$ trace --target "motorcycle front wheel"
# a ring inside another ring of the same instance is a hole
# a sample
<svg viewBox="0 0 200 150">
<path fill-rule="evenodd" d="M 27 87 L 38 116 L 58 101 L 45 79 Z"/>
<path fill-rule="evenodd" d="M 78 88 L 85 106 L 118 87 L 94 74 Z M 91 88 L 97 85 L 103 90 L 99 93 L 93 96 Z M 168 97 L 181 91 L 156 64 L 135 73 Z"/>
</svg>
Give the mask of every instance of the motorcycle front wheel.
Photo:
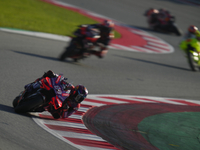
<svg viewBox="0 0 200 150">
<path fill-rule="evenodd" d="M 75 44 L 77 43 L 75 39 L 73 39 L 68 47 L 66 47 L 64 52 L 60 55 L 59 60 L 62 61 L 66 58 L 69 57 L 70 57 L 76 54 L 77 53 L 76 48 L 77 45 Z"/>
<path fill-rule="evenodd" d="M 172 30 L 171 28 L 172 32 L 174 32 L 177 36 L 181 36 L 182 35 L 182 31 L 174 24 L 171 25 Z"/>
<path fill-rule="evenodd" d="M 192 53 L 188 51 L 187 53 L 188 59 L 189 64 L 192 71 L 199 71 L 200 68 L 199 67 L 197 63 L 194 59 L 194 57 L 193 53 Z"/>
<path fill-rule="evenodd" d="M 69 57 L 72 53 L 73 48 L 70 46 L 68 47 L 66 47 L 65 51 L 62 53 L 59 59 L 59 60 L 63 61 L 65 58 Z"/>
<path fill-rule="evenodd" d="M 12 102 L 14 108 L 17 106 L 20 96 L 18 96 L 13 100 L 13 104 Z"/>
</svg>

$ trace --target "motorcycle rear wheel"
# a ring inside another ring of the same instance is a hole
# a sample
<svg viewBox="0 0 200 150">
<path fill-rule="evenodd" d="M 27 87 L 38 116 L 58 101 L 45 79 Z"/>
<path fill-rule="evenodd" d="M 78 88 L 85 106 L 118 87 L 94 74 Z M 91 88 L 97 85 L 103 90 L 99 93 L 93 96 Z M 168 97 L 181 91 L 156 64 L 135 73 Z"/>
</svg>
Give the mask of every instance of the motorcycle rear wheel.
<svg viewBox="0 0 200 150">
<path fill-rule="evenodd" d="M 41 95 L 37 93 L 38 94 L 34 94 L 20 101 L 19 103 L 14 109 L 16 113 L 24 113 L 29 112 L 42 105 L 44 102 L 42 95 Z"/>
</svg>

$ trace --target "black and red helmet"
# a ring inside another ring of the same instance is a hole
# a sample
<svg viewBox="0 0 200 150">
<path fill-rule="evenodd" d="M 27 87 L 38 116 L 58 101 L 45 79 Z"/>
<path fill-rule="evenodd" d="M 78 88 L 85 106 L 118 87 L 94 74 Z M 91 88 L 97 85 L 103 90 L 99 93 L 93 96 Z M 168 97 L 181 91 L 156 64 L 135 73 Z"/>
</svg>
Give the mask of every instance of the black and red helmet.
<svg viewBox="0 0 200 150">
<path fill-rule="evenodd" d="M 78 85 L 76 86 L 75 87 L 75 92 L 74 97 L 76 102 L 80 103 L 85 99 L 88 94 L 88 91 L 86 87 L 82 85 Z"/>
<path fill-rule="evenodd" d="M 198 28 L 196 26 L 192 25 L 190 25 L 188 29 L 189 32 L 195 34 L 198 30 Z"/>
<path fill-rule="evenodd" d="M 109 20 L 104 20 L 102 23 L 103 26 L 110 28 L 114 28 L 114 24 L 115 25 L 113 21 Z"/>
</svg>

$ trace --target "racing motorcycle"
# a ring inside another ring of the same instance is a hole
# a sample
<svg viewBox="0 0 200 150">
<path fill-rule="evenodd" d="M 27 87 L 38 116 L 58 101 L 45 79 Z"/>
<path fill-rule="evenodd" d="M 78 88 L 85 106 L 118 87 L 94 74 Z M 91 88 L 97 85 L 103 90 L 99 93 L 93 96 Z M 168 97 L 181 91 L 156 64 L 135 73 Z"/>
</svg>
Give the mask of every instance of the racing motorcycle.
<svg viewBox="0 0 200 150">
<path fill-rule="evenodd" d="M 177 25 L 175 22 L 176 21 L 175 16 L 172 16 L 170 15 L 163 20 L 159 19 L 159 15 L 161 14 L 158 13 L 154 13 L 156 14 L 151 14 L 151 18 L 149 22 L 148 20 L 149 27 L 150 26 L 150 22 L 154 22 L 155 23 L 156 21 L 157 25 L 153 27 L 150 27 L 154 30 L 159 32 L 172 33 L 176 34 L 177 36 L 181 36 L 183 32 L 182 31 Z M 148 17 L 148 12 L 150 11 L 146 11 L 144 15 L 144 16 Z"/>
<path fill-rule="evenodd" d="M 62 54 L 60 55 L 59 60 L 63 61 L 66 58 L 70 58 L 74 60 L 76 63 L 79 60 L 86 58 L 92 55 L 94 55 L 98 56 L 99 52 L 101 52 L 101 43 L 96 43 L 96 41 L 100 38 L 100 34 L 98 29 L 92 29 L 94 30 L 90 30 L 90 36 L 83 39 L 84 38 L 76 37 L 72 38 L 71 42 L 70 42 L 69 46 L 67 46 Z M 83 50 L 84 47 L 84 52 Z"/>
<path fill-rule="evenodd" d="M 200 42 L 195 38 L 191 38 L 193 39 L 188 39 L 181 42 L 180 44 L 180 48 L 183 50 L 184 50 L 185 53 L 190 67 L 192 71 L 199 71 L 200 69 Z"/>
<path fill-rule="evenodd" d="M 61 110 L 63 101 L 69 96 L 69 94 L 70 90 L 66 91 L 63 82 L 63 80 L 67 80 L 61 75 L 57 76 L 59 77 L 52 78 L 46 77 L 37 82 L 29 84 L 26 86 L 24 91 L 19 94 L 13 101 L 13 106 L 16 113 L 36 112 L 40 112 L 48 110 L 50 113 L 51 111 L 52 116 L 56 119 L 60 118 L 60 116 L 57 112 Z"/>
<path fill-rule="evenodd" d="M 171 33 L 175 33 L 177 36 L 181 36 L 182 35 L 182 31 L 180 30 L 175 22 L 175 17 L 169 17 L 171 18 L 167 18 L 169 19 L 164 22 L 166 23 L 160 22 L 160 23 L 157 27 L 156 29 L 155 27 L 155 30 L 163 32 Z"/>
</svg>

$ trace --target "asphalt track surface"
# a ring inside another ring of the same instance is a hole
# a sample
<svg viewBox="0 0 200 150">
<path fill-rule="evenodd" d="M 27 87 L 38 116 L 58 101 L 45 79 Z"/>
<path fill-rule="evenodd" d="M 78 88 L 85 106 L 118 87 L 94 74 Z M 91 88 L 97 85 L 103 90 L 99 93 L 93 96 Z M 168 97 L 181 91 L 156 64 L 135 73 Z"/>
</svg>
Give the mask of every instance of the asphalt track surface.
<svg viewBox="0 0 200 150">
<path fill-rule="evenodd" d="M 150 96 L 184 98 L 182 99 L 200 100 L 199 90 L 200 80 L 200 72 L 191 72 L 183 53 L 178 49 L 178 43 L 182 37 L 153 32 L 148 29 L 145 18 L 142 14 L 150 7 L 154 7 L 159 8 L 164 7 L 172 12 L 177 18 L 177 23 L 180 28 L 185 31 L 190 24 L 200 26 L 200 9 L 196 6 L 186 5 L 175 1 L 147 0 L 135 1 L 137 0 L 104 0 L 100 1 L 96 0 L 86 0 L 82 1 L 74 0 L 65 0 L 65 2 L 82 7 L 91 11 L 101 14 L 144 30 L 166 41 L 174 47 L 175 52 L 170 54 L 149 54 L 115 50 L 110 50 L 104 59 L 99 59 L 94 56 L 79 63 L 74 63 L 69 61 L 63 62 L 58 61 L 57 58 L 67 43 L 45 39 L 26 36 L 3 32 L 0 31 L 0 65 L 1 72 L 0 109 L 1 115 L 0 128 L 1 132 L 0 137 L 0 150 L 20 150 L 27 149 L 58 150 L 65 149 L 74 150 L 76 149 L 53 136 L 35 124 L 29 115 L 21 115 L 15 114 L 12 108 L 12 101 L 17 94 L 22 90 L 25 84 L 31 82 L 43 74 L 44 71 L 51 69 L 57 73 L 62 73 L 69 78 L 69 81 L 76 85 L 80 83 L 85 85 L 88 89 L 90 94 L 102 94 L 133 95 Z"/>
</svg>

